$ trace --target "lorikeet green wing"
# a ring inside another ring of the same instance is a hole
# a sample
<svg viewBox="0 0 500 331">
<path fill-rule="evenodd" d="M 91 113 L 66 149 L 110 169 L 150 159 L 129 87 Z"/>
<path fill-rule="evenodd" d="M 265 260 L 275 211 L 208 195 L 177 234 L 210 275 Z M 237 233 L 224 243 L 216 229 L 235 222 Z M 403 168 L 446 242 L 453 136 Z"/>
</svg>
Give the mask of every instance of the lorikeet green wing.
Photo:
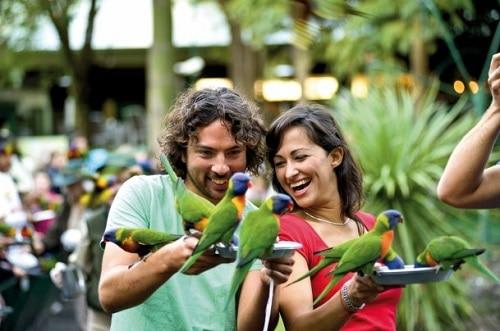
<svg viewBox="0 0 500 331">
<path fill-rule="evenodd" d="M 318 264 L 311 269 L 306 273 L 286 286 L 288 286 L 298 282 L 308 277 L 312 277 L 320 271 L 325 268 L 333 264 L 338 262 L 344 253 L 350 246 L 354 242 L 355 238 L 345 242 L 339 245 L 332 247 L 326 249 L 321 251 L 316 252 L 315 255 L 319 255 L 323 257 Z"/>
<path fill-rule="evenodd" d="M 327 293 L 334 287 L 337 282 L 350 272 L 354 272 L 361 271 L 366 272 L 366 265 L 372 265 L 379 259 L 381 254 L 380 249 L 380 238 L 370 235 L 365 235 L 357 239 L 344 254 L 331 274 L 333 278 L 332 279 L 325 288 L 315 300 L 313 304 L 320 302 Z"/>
<path fill-rule="evenodd" d="M 167 158 L 164 154 L 160 154 L 160 159 L 171 181 L 175 191 L 176 210 L 183 220 L 186 231 L 187 230 L 194 228 L 199 231 L 203 232 L 207 225 L 209 217 L 215 207 L 210 201 L 186 188 L 183 179 L 177 176 Z"/>
<path fill-rule="evenodd" d="M 137 253 L 141 258 L 155 251 L 163 246 L 176 240 L 181 237 L 181 235 L 175 234 L 171 234 L 149 229 L 137 228 L 117 228 L 108 230 L 104 233 L 103 242 L 112 242 L 114 243 L 124 250 L 130 253 Z"/>
<path fill-rule="evenodd" d="M 293 207 L 291 198 L 283 194 L 276 194 L 266 199 L 257 210 L 248 213 L 244 219 L 241 228 L 239 242 L 237 266 L 233 275 L 232 282 L 226 306 L 227 308 L 232 298 L 235 297 L 239 288 L 255 259 L 261 258 L 263 256 L 271 254 L 279 232 L 280 227 L 279 222 L 279 216 Z"/>
<path fill-rule="evenodd" d="M 7 237 L 15 237 L 16 233 L 16 229 L 10 225 L 2 222 L 0 222 L 0 234 L 1 234 Z"/>
<path fill-rule="evenodd" d="M 203 233 L 192 255 L 184 264 L 179 272 L 184 272 L 190 268 L 203 253 L 213 245 L 219 242 L 229 245 L 233 234 L 237 227 L 242 217 L 245 204 L 245 194 L 250 184 L 250 177 L 243 173 L 237 172 L 230 178 L 228 187 L 224 196 L 215 207 L 208 220 L 208 224 Z"/>
</svg>

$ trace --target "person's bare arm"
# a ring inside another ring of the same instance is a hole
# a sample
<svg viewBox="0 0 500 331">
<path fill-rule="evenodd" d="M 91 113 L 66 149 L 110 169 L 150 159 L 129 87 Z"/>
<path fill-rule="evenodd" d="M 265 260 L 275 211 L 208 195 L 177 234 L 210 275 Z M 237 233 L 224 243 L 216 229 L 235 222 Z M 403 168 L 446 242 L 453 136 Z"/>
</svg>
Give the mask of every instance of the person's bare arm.
<svg viewBox="0 0 500 331">
<path fill-rule="evenodd" d="M 126 252 L 112 243 L 107 243 L 104 251 L 99 291 L 99 300 L 106 311 L 112 313 L 141 304 L 145 300 L 166 281 L 176 273 L 191 255 L 199 240 L 193 237 L 184 237 L 163 247 L 140 262 L 137 255 Z M 230 262 L 230 260 L 215 255 L 213 250 L 207 250 L 185 274 L 192 275 L 197 275 L 222 263 Z"/>
<path fill-rule="evenodd" d="M 197 240 L 193 238 L 189 238 L 185 240 L 181 239 L 163 247 L 143 261 L 137 262 L 139 257 L 135 254 L 128 253 L 112 243 L 107 243 L 104 251 L 100 283 L 99 286 L 99 299 L 105 311 L 112 313 L 140 304 L 145 300 L 180 268 L 184 262 L 191 254 L 196 244 Z"/>
<path fill-rule="evenodd" d="M 449 159 L 438 185 L 437 192 L 439 199 L 446 203 L 456 207 L 467 208 L 491 208 L 500 207 L 500 166 L 496 165 L 488 168 L 486 166 L 490 154 L 500 130 L 500 53 L 493 56 L 490 66 L 488 82 L 492 96 L 492 103 L 480 120 L 462 139 L 455 148 Z"/>
<path fill-rule="evenodd" d="M 292 266 L 294 262 L 293 258 L 289 257 L 285 257 L 271 261 L 264 261 L 264 269 L 250 271 L 244 281 L 241 290 L 239 298 L 237 322 L 237 327 L 238 331 L 253 330 L 263 330 L 265 319 L 265 311 L 269 295 L 269 285 L 271 277 L 274 281 L 272 311 L 268 330 L 274 330 L 278 320 L 278 305 L 279 289 L 278 285 L 287 281 L 292 271 Z"/>
<path fill-rule="evenodd" d="M 325 303 L 317 308 L 313 308 L 313 298 L 310 277 L 303 280 L 290 286 L 286 286 L 288 282 L 279 287 L 279 308 L 287 331 L 300 330 L 335 330 L 341 328 L 351 315 L 345 308 L 340 295 L 340 291 L 335 294 Z M 384 290 L 384 288 L 375 284 L 369 277 L 360 277 L 355 274 L 349 284 L 349 295 L 356 304 L 367 303 L 375 299 L 378 293 Z M 302 255 L 295 253 L 295 262 L 292 273 L 289 280 L 293 281 L 308 271 L 307 263 Z"/>
</svg>

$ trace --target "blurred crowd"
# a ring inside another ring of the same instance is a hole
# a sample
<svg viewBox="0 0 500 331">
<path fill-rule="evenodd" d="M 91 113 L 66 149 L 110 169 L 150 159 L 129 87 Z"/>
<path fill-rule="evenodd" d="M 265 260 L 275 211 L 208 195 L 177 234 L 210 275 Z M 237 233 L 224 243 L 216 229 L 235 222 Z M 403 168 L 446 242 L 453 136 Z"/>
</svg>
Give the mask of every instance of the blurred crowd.
<svg viewBox="0 0 500 331">
<path fill-rule="evenodd" d="M 15 141 L 6 137 L 0 138 L 0 329 L 15 329 L 9 318 L 16 315 L 18 307 L 15 302 L 19 295 L 6 295 L 7 291 L 30 291 L 30 280 L 44 277 L 50 286 L 55 286 L 59 292 L 58 301 L 69 302 L 74 306 L 80 330 L 109 330 L 110 316 L 103 312 L 98 299 L 97 293 L 102 257 L 102 251 L 99 245 L 105 225 L 110 204 L 120 185 L 134 175 L 156 173 L 153 161 L 142 153 L 112 151 L 101 148 L 89 148 L 86 138 L 78 137 L 71 138 L 66 152 L 51 151 L 46 163 L 39 165 L 33 170 L 27 170 L 22 161 L 30 156 L 20 154 L 16 147 Z"/>
</svg>

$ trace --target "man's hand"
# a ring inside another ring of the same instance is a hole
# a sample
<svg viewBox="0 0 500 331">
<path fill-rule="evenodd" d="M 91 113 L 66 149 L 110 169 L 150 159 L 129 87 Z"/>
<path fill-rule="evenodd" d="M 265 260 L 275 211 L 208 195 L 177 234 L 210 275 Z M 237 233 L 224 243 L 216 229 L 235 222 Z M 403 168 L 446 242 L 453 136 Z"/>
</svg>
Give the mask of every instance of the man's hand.
<svg viewBox="0 0 500 331">
<path fill-rule="evenodd" d="M 234 259 L 226 258 L 220 256 L 220 255 L 216 254 L 214 249 L 209 249 L 203 253 L 191 267 L 185 273 L 189 275 L 196 275 L 208 270 L 219 265 L 223 263 L 229 263 L 234 262 Z"/>
<path fill-rule="evenodd" d="M 281 284 L 286 282 L 289 278 L 292 272 L 292 268 L 295 260 L 291 257 L 281 257 L 281 258 L 269 260 L 263 260 L 264 266 L 261 270 L 261 279 L 265 284 L 269 284 L 272 278 L 276 284 Z"/>
<path fill-rule="evenodd" d="M 208 270 L 219 265 L 223 263 L 230 263 L 234 261 L 234 259 L 226 258 L 220 256 L 216 254 L 214 249 L 209 249 L 202 254 L 197 260 L 193 265 L 193 266 L 186 271 L 185 274 L 192 275 L 196 275 Z M 195 248 L 202 233 L 200 232 L 193 232 L 191 235 L 184 238 L 185 241 L 189 241 L 189 246 L 191 250 L 190 255 L 186 259 L 191 256 L 192 252 Z M 180 268 L 182 265 L 178 267 Z"/>
<path fill-rule="evenodd" d="M 161 256 L 166 256 L 168 259 L 167 263 L 168 267 L 167 269 L 178 271 L 184 263 L 191 255 L 197 244 L 198 240 L 197 238 L 187 236 L 183 236 L 175 241 L 162 247 L 157 253 L 161 254 Z"/>
<path fill-rule="evenodd" d="M 500 109 L 500 53 L 498 53 L 493 55 L 490 65 L 488 77 L 488 85 L 490 89 L 492 97 L 492 105 L 498 109 Z"/>
</svg>

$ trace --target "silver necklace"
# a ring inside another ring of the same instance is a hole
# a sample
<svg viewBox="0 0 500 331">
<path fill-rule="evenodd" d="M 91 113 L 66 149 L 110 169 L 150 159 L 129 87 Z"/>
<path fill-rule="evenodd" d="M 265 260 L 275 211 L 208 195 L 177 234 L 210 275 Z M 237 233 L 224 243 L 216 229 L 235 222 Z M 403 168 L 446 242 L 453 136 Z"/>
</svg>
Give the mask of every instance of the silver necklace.
<svg viewBox="0 0 500 331">
<path fill-rule="evenodd" d="M 350 222 L 351 220 L 350 218 L 346 218 L 342 223 L 336 222 L 322 218 L 315 216 L 309 213 L 305 210 L 303 210 L 304 213 L 311 218 L 316 221 L 323 223 L 325 223 L 336 226 L 344 226 Z"/>
</svg>

